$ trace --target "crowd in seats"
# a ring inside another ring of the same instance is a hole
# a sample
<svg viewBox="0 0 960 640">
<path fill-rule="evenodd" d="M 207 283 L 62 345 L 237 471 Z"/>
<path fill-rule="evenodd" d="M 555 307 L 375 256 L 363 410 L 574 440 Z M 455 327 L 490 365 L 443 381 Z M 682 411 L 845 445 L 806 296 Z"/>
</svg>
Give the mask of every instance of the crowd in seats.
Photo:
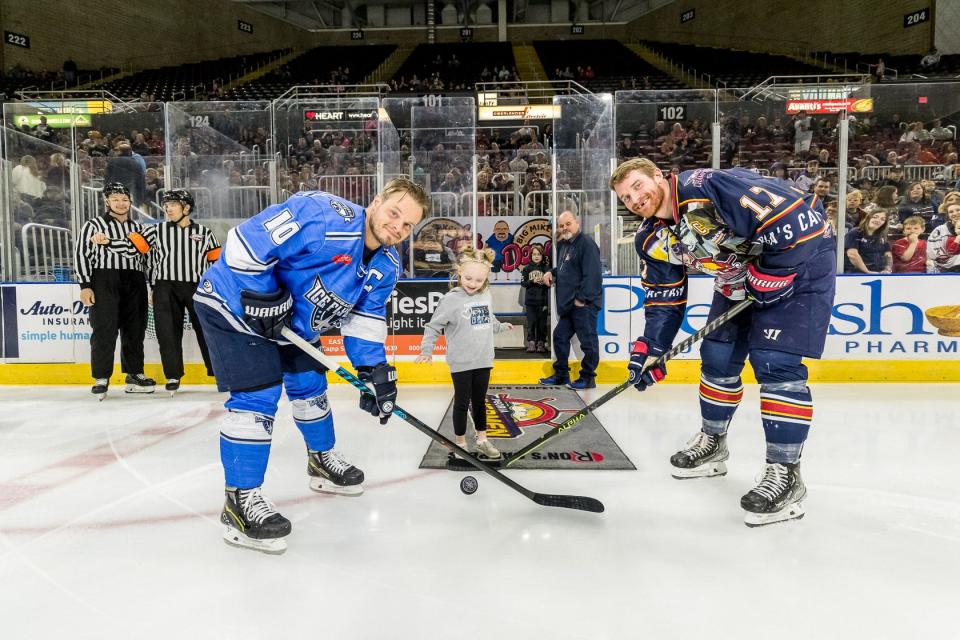
<svg viewBox="0 0 960 640">
<path fill-rule="evenodd" d="M 512 46 L 508 43 L 447 43 L 443 44 L 419 44 L 397 71 L 390 83 L 391 90 L 397 92 L 433 93 L 443 91 L 471 91 L 477 82 L 511 82 L 520 80 L 513 57 Z"/>
<path fill-rule="evenodd" d="M 572 80 L 595 92 L 626 90 L 669 90 L 686 88 L 684 84 L 648 64 L 620 42 L 609 40 L 578 40 L 574 41 L 535 41 L 534 46 L 546 71 L 552 80 Z"/>
<path fill-rule="evenodd" d="M 825 70 L 796 60 L 786 56 L 672 43 L 652 42 L 644 42 L 647 46 L 676 63 L 711 76 L 715 82 L 720 81 L 731 87 L 751 87 L 774 75 L 782 76 L 824 74 Z"/>
<path fill-rule="evenodd" d="M 145 102 L 180 100 L 187 99 L 192 100 L 223 99 L 222 86 L 227 83 L 230 77 L 239 77 L 254 70 L 271 60 L 289 53 L 291 49 L 279 49 L 273 51 L 229 57 L 189 64 L 179 65 L 146 70 L 120 79 L 102 84 L 98 87 L 106 90 L 124 100 L 138 100 Z"/>
<path fill-rule="evenodd" d="M 240 86 L 229 92 L 229 99 L 242 100 L 268 100 L 276 98 L 294 86 L 301 85 L 328 85 L 341 86 L 351 84 L 359 84 L 397 48 L 393 45 L 369 45 L 346 48 L 327 46 L 313 48 L 260 78 Z"/>
<path fill-rule="evenodd" d="M 944 271 L 945 267 L 913 257 L 920 256 L 928 236 L 956 237 L 956 233 L 942 226 L 950 222 L 948 209 L 951 199 L 960 200 L 960 175 L 957 151 L 956 126 L 937 119 L 929 122 L 904 122 L 898 113 L 890 116 L 864 114 L 850 116 L 848 152 L 848 191 L 844 207 L 845 229 L 836 233 L 850 242 L 888 242 L 892 271 Z M 839 217 L 837 156 L 838 150 L 838 127 L 835 117 L 812 117 L 802 112 L 792 117 L 775 118 L 727 115 L 721 121 L 721 167 L 741 166 L 788 182 L 802 192 L 814 192 L 823 200 L 837 227 Z M 659 121 L 650 129 L 643 126 L 622 134 L 618 146 L 618 161 L 639 156 L 648 157 L 671 173 L 712 166 L 708 124 L 696 120 L 671 123 Z M 850 272 L 863 272 L 855 262 L 848 261 Z M 900 264 L 905 254 L 912 260 L 911 268 Z M 951 250 L 959 246 L 952 241 Z"/>
</svg>

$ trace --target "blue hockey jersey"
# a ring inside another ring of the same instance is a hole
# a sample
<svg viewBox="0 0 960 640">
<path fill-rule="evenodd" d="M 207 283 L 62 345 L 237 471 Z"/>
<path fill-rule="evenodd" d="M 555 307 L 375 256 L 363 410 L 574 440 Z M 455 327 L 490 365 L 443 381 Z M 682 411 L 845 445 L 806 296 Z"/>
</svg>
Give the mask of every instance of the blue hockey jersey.
<svg viewBox="0 0 960 640">
<path fill-rule="evenodd" d="M 736 168 L 727 170 L 699 169 L 668 177 L 668 187 L 673 198 L 672 220 L 650 218 L 643 221 L 635 236 L 635 248 L 641 259 L 641 277 L 646 294 L 644 335 L 661 352 L 669 349 L 682 321 L 687 298 L 687 268 L 716 277 L 715 289 L 730 299 L 744 299 L 747 263 L 756 262 L 760 267 L 797 269 L 814 255 L 831 250 L 833 244 L 824 237 L 827 227 L 822 206 L 815 194 L 805 194 L 782 180 L 767 178 L 749 170 Z"/>
<path fill-rule="evenodd" d="M 292 328 L 296 333 L 311 342 L 330 328 L 340 328 L 347 354 L 354 366 L 371 366 L 386 361 L 384 343 L 387 335 L 386 304 L 396 284 L 400 270 L 399 258 L 393 247 L 380 247 L 364 265 L 365 208 L 328 193 L 314 191 L 297 193 L 281 204 L 270 207 L 229 231 L 220 260 L 205 272 L 199 286 L 196 301 L 212 307 L 224 315 L 238 331 L 254 333 L 243 321 L 240 293 L 244 289 L 263 293 L 286 289 L 293 297 Z"/>
</svg>

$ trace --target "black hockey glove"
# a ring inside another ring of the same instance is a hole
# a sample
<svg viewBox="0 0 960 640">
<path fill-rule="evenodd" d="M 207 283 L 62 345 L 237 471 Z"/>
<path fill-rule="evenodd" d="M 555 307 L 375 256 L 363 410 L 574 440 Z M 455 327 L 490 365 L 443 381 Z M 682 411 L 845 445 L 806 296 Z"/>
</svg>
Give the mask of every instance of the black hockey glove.
<svg viewBox="0 0 960 640">
<path fill-rule="evenodd" d="M 665 378 L 667 372 L 665 364 L 654 364 L 655 360 L 649 361 L 659 357 L 658 349 L 651 349 L 648 341 L 641 336 L 632 344 L 631 357 L 628 367 L 630 383 L 639 391 L 644 391 L 649 387 Z M 650 365 L 648 369 L 648 361 Z"/>
<path fill-rule="evenodd" d="M 262 293 L 245 290 L 241 291 L 240 299 L 243 311 L 243 320 L 252 329 L 261 336 L 273 340 L 280 340 L 282 328 L 290 326 L 293 301 L 289 292 L 281 289 L 271 293 Z"/>
<path fill-rule="evenodd" d="M 397 395 L 397 373 L 395 368 L 384 362 L 372 367 L 358 367 L 358 378 L 365 383 L 375 391 L 375 396 L 364 392 L 360 398 L 360 408 L 374 416 L 380 418 L 380 424 L 385 425 L 393 412 Z"/>
</svg>

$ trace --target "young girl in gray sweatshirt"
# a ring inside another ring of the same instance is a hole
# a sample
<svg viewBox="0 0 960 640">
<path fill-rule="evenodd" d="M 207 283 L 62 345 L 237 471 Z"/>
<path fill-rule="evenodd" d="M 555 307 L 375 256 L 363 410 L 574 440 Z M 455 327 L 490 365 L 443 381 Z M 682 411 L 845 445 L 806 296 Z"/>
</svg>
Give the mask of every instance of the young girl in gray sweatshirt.
<svg viewBox="0 0 960 640">
<path fill-rule="evenodd" d="M 489 289 L 489 274 L 495 253 L 489 248 L 478 250 L 468 245 L 459 253 L 454 286 L 441 300 L 431 319 L 426 325 L 418 363 L 431 363 L 435 342 L 442 331 L 447 339 L 446 360 L 451 372 L 454 388 L 453 419 L 456 444 L 466 449 L 466 433 L 467 411 L 470 406 L 476 433 L 476 448 L 481 457 L 498 460 L 502 454 L 487 440 L 485 400 L 494 359 L 494 334 L 514 328 L 511 324 L 499 322 L 492 313 Z"/>
</svg>

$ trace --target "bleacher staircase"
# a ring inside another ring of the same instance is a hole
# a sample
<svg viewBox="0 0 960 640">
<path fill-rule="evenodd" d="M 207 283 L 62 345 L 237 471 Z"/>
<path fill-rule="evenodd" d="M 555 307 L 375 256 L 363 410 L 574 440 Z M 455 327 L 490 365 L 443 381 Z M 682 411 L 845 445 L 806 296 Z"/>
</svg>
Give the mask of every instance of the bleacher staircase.
<svg viewBox="0 0 960 640">
<path fill-rule="evenodd" d="M 693 69 L 688 69 L 674 63 L 668 58 L 639 43 L 625 43 L 625 45 L 639 57 L 647 63 L 682 83 L 694 88 L 703 89 L 715 89 L 714 85 L 702 78 L 700 74 Z"/>
<path fill-rule="evenodd" d="M 535 49 L 532 45 L 527 45 L 515 44 L 512 46 L 514 58 L 519 76 L 520 81 L 527 82 L 538 82 L 546 81 L 550 80 Z"/>
<path fill-rule="evenodd" d="M 397 47 L 387 58 L 364 79 L 363 84 L 389 83 L 394 77 L 399 69 L 407 60 L 415 49 L 415 45 L 404 44 Z"/>
<path fill-rule="evenodd" d="M 229 82 L 223 86 L 224 92 L 241 86 L 258 79 L 294 60 L 305 53 L 305 50 L 295 48 L 291 53 L 276 59 L 261 67 Z"/>
</svg>

